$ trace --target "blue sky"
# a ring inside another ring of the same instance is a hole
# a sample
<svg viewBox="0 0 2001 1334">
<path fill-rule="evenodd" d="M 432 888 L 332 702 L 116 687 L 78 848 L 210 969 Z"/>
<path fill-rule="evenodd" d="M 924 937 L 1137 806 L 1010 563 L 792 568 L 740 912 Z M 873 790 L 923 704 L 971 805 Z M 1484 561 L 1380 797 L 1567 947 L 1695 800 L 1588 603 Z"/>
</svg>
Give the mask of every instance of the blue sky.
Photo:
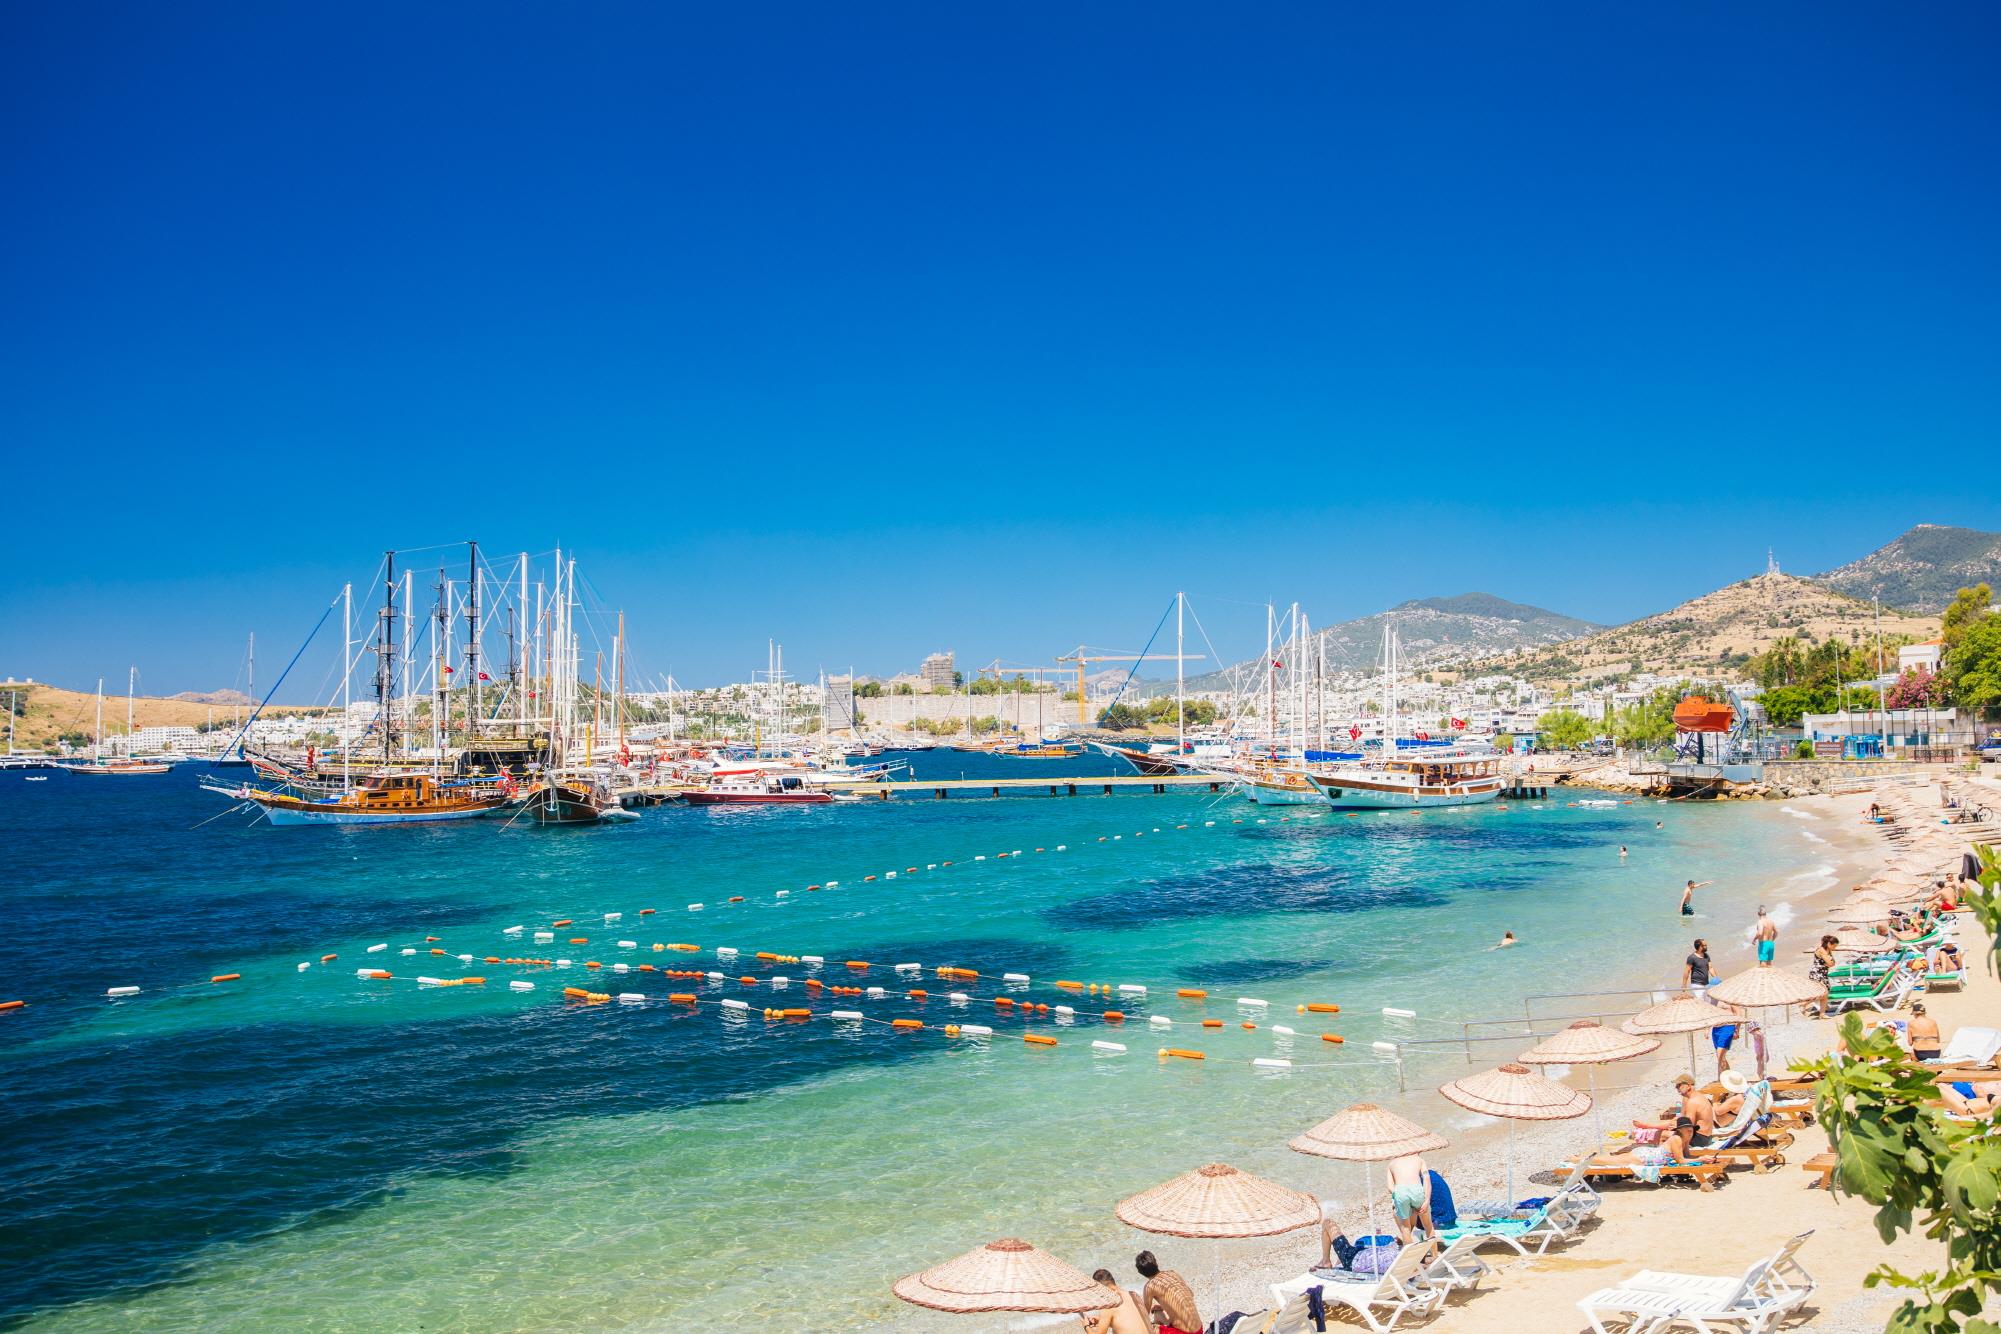
<svg viewBox="0 0 2001 1334">
<path fill-rule="evenodd" d="M 366 579 L 382 551 L 476 537 L 494 551 L 575 547 L 607 600 L 628 610 L 639 664 L 693 681 L 741 678 L 778 636 L 793 666 L 895 671 L 944 646 L 967 662 L 1043 660 L 1080 642 L 1136 646 L 1178 586 L 1232 644 L 1260 635 L 1262 600 L 1301 600 L 1323 624 L 1412 597 L 1479 589 L 1603 621 L 1642 615 L 1761 569 L 1767 545 L 1802 573 L 1842 563 L 1923 520 L 2001 529 L 1990 473 L 2001 419 L 2001 92 L 1990 72 L 2001 16 L 1991 5 L 1877 6 L 589 5 L 438 5 L 17 6 L 0 68 L 0 426 L 13 502 L 0 544 L 0 669 L 79 686 L 138 661 L 150 691 L 227 685 L 251 629 L 270 653 L 293 643 L 342 579 Z"/>
</svg>

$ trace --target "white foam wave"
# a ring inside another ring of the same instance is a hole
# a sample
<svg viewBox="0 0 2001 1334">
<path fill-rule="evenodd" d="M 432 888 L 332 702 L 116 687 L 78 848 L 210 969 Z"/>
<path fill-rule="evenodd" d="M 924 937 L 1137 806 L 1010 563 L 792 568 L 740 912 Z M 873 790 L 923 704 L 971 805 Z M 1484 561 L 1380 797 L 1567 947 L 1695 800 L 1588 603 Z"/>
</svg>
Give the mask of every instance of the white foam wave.
<svg viewBox="0 0 2001 1334">
<path fill-rule="evenodd" d="M 1801 831 L 1802 837 L 1807 840 L 1819 844 L 1826 845 L 1828 840 L 1817 834 L 1812 831 Z"/>
<path fill-rule="evenodd" d="M 1790 805 L 1780 807 L 1782 813 L 1795 818 L 1810 820 L 1816 820 L 1821 818 L 1815 814 Z"/>
</svg>

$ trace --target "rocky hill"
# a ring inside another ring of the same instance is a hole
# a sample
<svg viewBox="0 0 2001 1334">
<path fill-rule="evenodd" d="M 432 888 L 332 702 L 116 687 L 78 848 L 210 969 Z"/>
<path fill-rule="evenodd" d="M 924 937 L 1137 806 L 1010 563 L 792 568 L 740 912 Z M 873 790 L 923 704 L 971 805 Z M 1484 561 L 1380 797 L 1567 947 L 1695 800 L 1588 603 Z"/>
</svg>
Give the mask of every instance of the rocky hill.
<svg viewBox="0 0 2001 1334">
<path fill-rule="evenodd" d="M 1655 615 L 1548 647 L 1501 655 L 1468 670 L 1510 671 L 1533 680 L 1582 682 L 1634 672 L 1713 678 L 1788 635 L 1818 641 L 1834 636 L 1862 644 L 1872 640 L 1879 625 L 1872 605 L 1807 578 L 1770 573 L 1734 584 Z M 1885 638 L 1903 635 L 1925 638 L 1938 634 L 1938 618 L 1884 609 L 1879 626 Z"/>
<path fill-rule="evenodd" d="M 221 690 L 202 692 L 182 692 L 167 698 L 172 700 L 201 705 L 236 707 L 254 705 L 256 701 L 240 691 L 226 688 Z"/>
<path fill-rule="evenodd" d="M 0 724 L 4 724 L 10 697 L 17 706 L 14 743 L 17 751 L 40 751 L 65 733 L 90 734 L 96 726 L 97 706 L 95 694 L 66 690 L 43 683 L 0 682 Z M 235 705 L 197 703 L 181 698 L 140 697 L 133 701 L 132 713 L 135 727 L 181 725 L 226 724 L 239 715 Z M 125 733 L 127 709 L 125 696 L 106 696 L 103 708 L 106 735 L 115 736 Z M 274 707 L 266 710 L 266 716 L 305 711 L 294 707 Z"/>
<path fill-rule="evenodd" d="M 1960 588 L 1984 582 L 2001 588 L 2001 534 L 1956 527 L 1922 524 L 1861 559 L 1819 576 L 1820 581 L 1859 599 L 1878 598 L 1887 606 L 1931 613 L 1941 612 Z"/>
<path fill-rule="evenodd" d="M 1601 628 L 1594 623 L 1484 593 L 1471 592 L 1455 596 L 1409 600 L 1381 613 L 1342 622 L 1315 632 L 1315 638 L 1324 645 L 1328 672 L 1370 672 L 1379 665 L 1385 623 L 1395 623 L 1406 666 L 1414 670 L 1491 657 L 1497 654 L 1563 643 Z M 1191 690 L 1228 690 L 1233 674 L 1240 682 L 1261 671 L 1258 661 L 1252 661 L 1189 680 Z"/>
</svg>

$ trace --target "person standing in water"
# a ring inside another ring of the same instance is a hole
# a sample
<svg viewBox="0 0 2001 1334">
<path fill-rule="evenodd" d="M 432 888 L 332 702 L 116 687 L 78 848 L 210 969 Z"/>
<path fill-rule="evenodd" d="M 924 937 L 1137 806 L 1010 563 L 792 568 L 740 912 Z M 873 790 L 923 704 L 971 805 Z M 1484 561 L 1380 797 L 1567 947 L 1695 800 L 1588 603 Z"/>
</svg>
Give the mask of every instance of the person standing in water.
<svg viewBox="0 0 2001 1334">
<path fill-rule="evenodd" d="M 1687 916 L 1695 915 L 1692 903 L 1693 894 L 1695 890 L 1714 882 L 1712 881 L 1697 882 L 1691 879 L 1686 882 L 1680 901 L 1679 909 L 1680 915 Z"/>
<path fill-rule="evenodd" d="M 1767 914 L 1765 906 L 1760 905 L 1757 910 L 1754 938 L 1758 967 L 1768 967 L 1774 962 L 1778 932 L 1776 924 Z"/>
</svg>

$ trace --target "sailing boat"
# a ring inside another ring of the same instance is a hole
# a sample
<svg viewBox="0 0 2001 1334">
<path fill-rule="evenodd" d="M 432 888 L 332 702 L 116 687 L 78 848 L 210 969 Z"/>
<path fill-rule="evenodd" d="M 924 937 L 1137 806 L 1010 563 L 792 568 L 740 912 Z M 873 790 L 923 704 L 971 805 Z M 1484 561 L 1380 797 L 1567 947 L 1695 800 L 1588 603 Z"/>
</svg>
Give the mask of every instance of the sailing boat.
<svg viewBox="0 0 2001 1334">
<path fill-rule="evenodd" d="M 559 550 L 556 562 L 556 588 L 551 610 L 550 744 L 543 775 L 519 800 L 520 814 L 534 823 L 544 825 L 586 825 L 629 816 L 612 795 L 609 785 L 601 777 L 564 771 L 570 743 L 574 735 L 579 643 L 574 631 L 575 582 L 574 559 L 566 567 Z M 477 682 L 477 596 L 475 590 L 467 615 L 473 638 L 468 647 L 472 679 Z M 618 671 L 623 669 L 623 623 L 621 618 L 618 642 Z M 469 715 L 469 730 L 477 728 L 477 718 Z M 586 753 L 594 749 L 594 729 Z"/>
<path fill-rule="evenodd" d="M 1275 623 L 1268 608 L 1268 645 L 1266 657 L 1266 700 L 1267 752 L 1263 757 L 1254 759 L 1247 773 L 1238 781 L 1238 790 L 1255 803 L 1263 805 L 1325 805 L 1325 799 L 1312 782 L 1306 743 L 1305 722 L 1308 712 L 1306 658 L 1314 641 L 1306 618 L 1295 603 L 1291 610 L 1292 630 L 1286 656 L 1291 659 L 1289 691 L 1294 697 L 1293 715 L 1287 729 L 1296 739 L 1296 747 L 1281 747 L 1277 730 L 1280 699 L 1277 675 L 1285 663 L 1273 655 L 1272 645 Z"/>
<path fill-rule="evenodd" d="M 341 767 L 338 776 L 314 768 L 313 773 L 285 778 L 286 789 L 270 790 L 203 783 L 204 789 L 259 806 L 273 825 L 324 824 L 407 824 L 474 818 L 500 810 L 512 796 L 511 782 L 479 778 L 448 779 L 437 773 L 394 772 L 390 768 L 393 711 L 391 695 L 396 647 L 395 628 L 398 617 L 394 552 L 386 554 L 385 600 L 374 650 L 377 655 L 376 686 L 382 721 L 382 770 L 357 777 L 353 773 L 356 747 L 347 730 L 353 639 L 352 585 L 343 588 L 342 697 L 342 732 Z"/>
<path fill-rule="evenodd" d="M 164 774 L 170 771 L 171 764 L 166 762 L 139 760 L 129 754 L 133 732 L 133 692 L 136 687 L 136 666 L 128 674 L 128 695 L 127 756 L 120 758 L 108 758 L 103 753 L 103 680 L 99 679 L 97 691 L 96 727 L 91 760 L 87 763 L 70 763 L 59 766 L 73 773 L 100 776 L 132 776 Z"/>
<path fill-rule="evenodd" d="M 217 767 L 248 767 L 251 762 L 243 749 L 244 729 L 241 720 L 239 707 L 235 739 L 210 762 Z M 246 692 L 251 699 L 255 699 L 254 666 L 254 653 L 255 637 L 253 631 L 249 637 L 247 649 L 247 671 Z"/>
<path fill-rule="evenodd" d="M 1407 741 L 1397 737 L 1397 679 L 1400 646 L 1393 627 L 1386 626 L 1384 642 L 1384 718 L 1381 760 L 1373 766 L 1356 763 L 1310 773 L 1309 780 L 1335 807 L 1357 809 L 1419 809 L 1476 804 L 1496 799 L 1504 787 L 1498 755 L 1470 754 L 1419 735 Z"/>
</svg>

